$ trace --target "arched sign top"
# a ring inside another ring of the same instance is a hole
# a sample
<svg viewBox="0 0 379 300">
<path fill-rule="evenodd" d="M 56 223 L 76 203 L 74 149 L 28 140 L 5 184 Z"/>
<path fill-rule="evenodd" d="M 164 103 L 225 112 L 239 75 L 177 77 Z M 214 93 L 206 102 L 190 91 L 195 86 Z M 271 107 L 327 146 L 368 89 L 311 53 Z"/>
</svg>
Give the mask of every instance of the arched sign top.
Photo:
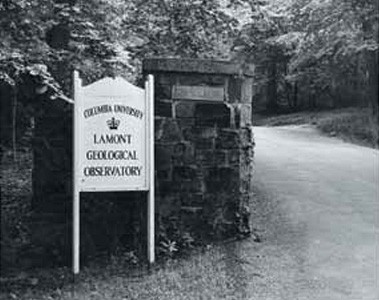
<svg viewBox="0 0 379 300">
<path fill-rule="evenodd" d="M 75 165 L 77 182 L 78 191 L 149 190 L 149 164 L 148 153 L 150 136 L 148 131 L 149 121 L 149 108 L 148 91 L 135 86 L 119 76 L 115 79 L 107 77 L 85 87 L 76 86 L 77 94 L 75 98 L 75 116 L 77 123 L 75 130 L 76 141 L 75 145 L 76 161 Z"/>
<path fill-rule="evenodd" d="M 154 263 L 154 144 L 154 83 L 152 75 L 148 75 L 145 84 L 145 89 L 138 88 L 121 77 L 113 78 L 105 78 L 87 86 L 82 87 L 78 72 L 74 72 L 74 123 L 73 196 L 73 270 L 76 275 L 79 271 L 80 232 L 79 228 L 80 212 L 80 192 L 135 191 L 148 191 L 148 259 L 150 263 Z"/>
<path fill-rule="evenodd" d="M 100 96 L 109 97 L 119 97 L 123 96 L 134 97 L 144 97 L 145 90 L 138 87 L 130 83 L 123 78 L 119 77 L 114 78 L 106 77 L 89 85 L 82 87 L 81 92 L 82 93 L 89 96 L 93 96 L 102 97 Z"/>
</svg>

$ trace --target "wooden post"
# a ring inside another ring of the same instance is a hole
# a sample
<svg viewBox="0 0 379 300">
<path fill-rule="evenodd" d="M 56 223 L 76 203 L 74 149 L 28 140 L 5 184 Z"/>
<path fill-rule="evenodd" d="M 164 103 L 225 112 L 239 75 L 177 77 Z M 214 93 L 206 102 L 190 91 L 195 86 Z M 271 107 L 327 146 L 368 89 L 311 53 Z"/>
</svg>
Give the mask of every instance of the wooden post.
<svg viewBox="0 0 379 300">
<path fill-rule="evenodd" d="M 80 128 L 79 116 L 80 106 L 80 100 L 79 91 L 82 85 L 81 79 L 79 77 L 79 73 L 75 70 L 73 75 L 74 91 L 74 102 L 73 125 L 73 143 L 74 147 L 73 170 L 73 246 L 73 263 L 73 273 L 78 275 L 80 268 L 80 193 L 78 184 L 77 180 L 79 149 L 78 150 L 80 135 L 79 136 Z"/>
<path fill-rule="evenodd" d="M 147 243 L 148 249 L 148 262 L 152 265 L 155 261 L 155 187 L 155 175 L 154 142 L 154 136 L 155 132 L 154 127 L 154 80 L 153 75 L 148 75 L 147 80 L 146 89 L 147 99 L 148 101 L 147 106 L 149 110 L 149 186 L 147 212 L 147 231 L 148 239 Z"/>
</svg>

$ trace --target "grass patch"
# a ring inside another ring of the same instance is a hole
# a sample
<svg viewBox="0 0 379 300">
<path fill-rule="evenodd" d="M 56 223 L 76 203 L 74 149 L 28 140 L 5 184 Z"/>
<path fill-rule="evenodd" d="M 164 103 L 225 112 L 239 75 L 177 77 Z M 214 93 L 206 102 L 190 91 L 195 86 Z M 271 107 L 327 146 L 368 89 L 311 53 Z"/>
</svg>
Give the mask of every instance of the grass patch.
<svg viewBox="0 0 379 300">
<path fill-rule="evenodd" d="M 42 273 L 34 272 L 33 277 L 26 288 L 0 292 L 0 299 L 56 300 L 95 299 L 168 299 L 172 300 L 199 299 L 248 299 L 247 291 L 250 276 L 261 276 L 255 273 L 247 273 L 243 267 L 246 263 L 240 253 L 239 244 L 244 242 L 233 242 L 225 245 L 215 246 L 200 250 L 185 258 L 176 260 L 171 259 L 158 265 L 152 269 L 143 266 L 131 268 L 118 259 L 112 261 L 106 266 L 98 265 L 84 268 L 74 282 L 68 269 L 44 271 Z M 58 278 L 55 282 L 55 287 L 51 287 L 52 278 Z M 50 286 L 46 287 L 45 281 L 50 282 Z M 46 278 L 48 273 L 51 279 Z"/>
<path fill-rule="evenodd" d="M 298 125 L 312 125 L 325 134 L 338 137 L 346 141 L 358 144 L 375 148 L 378 148 L 378 133 L 379 129 L 378 125 L 373 123 L 370 117 L 370 110 L 366 108 L 347 108 L 343 109 L 337 109 L 329 111 L 318 111 L 311 112 L 307 111 L 282 115 L 258 115 L 254 116 L 254 126 L 275 126 Z"/>
<path fill-rule="evenodd" d="M 10 268 L 17 268 L 20 264 L 20 251 L 28 245 L 30 241 L 28 218 L 30 214 L 32 193 L 32 156 L 31 151 L 21 151 L 17 153 L 16 161 L 15 162 L 12 150 L 4 150 L 1 162 L 0 178 L 1 194 L 1 199 L 0 203 L 1 209 L 1 236 L 0 240 L 1 248 L 1 273 Z"/>
<path fill-rule="evenodd" d="M 89 265 L 83 268 L 79 276 L 74 278 L 69 268 L 23 268 L 20 258 L 21 250 L 30 246 L 29 231 L 27 217 L 30 211 L 32 188 L 31 184 L 32 164 L 31 151 L 19 153 L 17 162 L 13 162 L 12 151 L 7 151 L 3 156 L 1 172 L 1 208 L 2 216 L 8 216 L 2 219 L 2 233 L 1 246 L 2 267 L 7 265 L 12 267 L 7 272 L 3 272 L 0 277 L 0 299 L 40 300 L 111 299 L 206 299 L 249 299 L 247 291 L 251 277 L 262 277 L 258 274 L 246 272 L 246 265 L 255 270 L 254 266 L 246 260 L 239 249 L 240 242 L 234 242 L 226 244 L 200 247 L 188 251 L 184 257 L 158 262 L 154 268 L 150 269 L 145 265 L 136 263 L 130 253 L 121 253 L 108 259 L 94 261 Z"/>
</svg>

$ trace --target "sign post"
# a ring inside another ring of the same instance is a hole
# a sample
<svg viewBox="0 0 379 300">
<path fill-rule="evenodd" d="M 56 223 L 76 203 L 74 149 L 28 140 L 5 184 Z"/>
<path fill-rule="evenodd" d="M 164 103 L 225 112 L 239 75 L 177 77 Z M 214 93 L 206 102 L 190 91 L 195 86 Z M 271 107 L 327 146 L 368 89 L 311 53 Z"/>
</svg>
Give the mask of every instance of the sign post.
<svg viewBox="0 0 379 300">
<path fill-rule="evenodd" d="M 73 270 L 74 274 L 78 274 L 80 269 L 80 192 L 135 191 L 148 191 L 147 231 L 148 259 L 149 263 L 154 263 L 155 259 L 154 196 L 154 179 L 155 175 L 154 160 L 154 82 L 152 75 L 148 75 L 144 90 L 131 84 L 122 78 L 105 78 L 83 88 L 78 72 L 74 71 L 74 143 L 73 176 Z"/>
<path fill-rule="evenodd" d="M 149 157 L 149 183 L 150 183 L 148 195 L 148 214 L 147 218 L 148 222 L 147 227 L 148 241 L 147 245 L 148 261 L 150 264 L 155 262 L 155 249 L 154 251 L 155 244 L 155 201 L 154 197 L 155 193 L 155 171 L 154 164 L 155 166 L 154 155 L 154 136 L 155 132 L 154 127 L 154 80 L 152 75 L 148 75 L 145 89 L 146 91 L 147 103 L 150 103 L 149 108 L 149 152 L 150 150 Z"/>
<path fill-rule="evenodd" d="M 77 71 L 74 71 L 73 79 L 74 87 L 74 110 L 73 127 L 74 132 L 73 173 L 73 250 L 73 273 L 78 275 L 80 260 L 79 262 L 80 248 L 80 195 L 79 186 L 77 180 L 76 181 L 78 171 L 76 166 L 77 166 L 79 159 L 78 146 L 80 141 L 79 140 L 80 135 L 77 133 L 80 132 L 79 111 L 81 104 L 79 103 L 80 99 L 79 92 L 81 88 L 82 84 L 81 80 Z"/>
</svg>

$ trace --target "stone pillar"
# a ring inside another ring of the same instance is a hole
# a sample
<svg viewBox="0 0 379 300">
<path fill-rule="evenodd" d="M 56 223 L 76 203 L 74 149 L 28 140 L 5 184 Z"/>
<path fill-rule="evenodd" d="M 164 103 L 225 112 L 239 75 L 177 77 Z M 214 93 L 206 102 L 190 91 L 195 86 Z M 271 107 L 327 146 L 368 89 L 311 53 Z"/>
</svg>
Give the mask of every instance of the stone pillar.
<svg viewBox="0 0 379 300">
<path fill-rule="evenodd" d="M 249 207 L 252 194 L 253 152 L 254 145 L 252 129 L 252 74 L 233 63 L 224 61 L 180 59 L 166 59 L 155 58 L 145 60 L 143 66 L 143 74 L 153 74 L 155 78 L 155 131 L 156 153 L 156 192 L 158 220 L 165 223 L 166 218 L 179 217 L 182 226 L 190 231 L 207 232 L 215 236 L 227 236 L 249 233 Z"/>
</svg>

